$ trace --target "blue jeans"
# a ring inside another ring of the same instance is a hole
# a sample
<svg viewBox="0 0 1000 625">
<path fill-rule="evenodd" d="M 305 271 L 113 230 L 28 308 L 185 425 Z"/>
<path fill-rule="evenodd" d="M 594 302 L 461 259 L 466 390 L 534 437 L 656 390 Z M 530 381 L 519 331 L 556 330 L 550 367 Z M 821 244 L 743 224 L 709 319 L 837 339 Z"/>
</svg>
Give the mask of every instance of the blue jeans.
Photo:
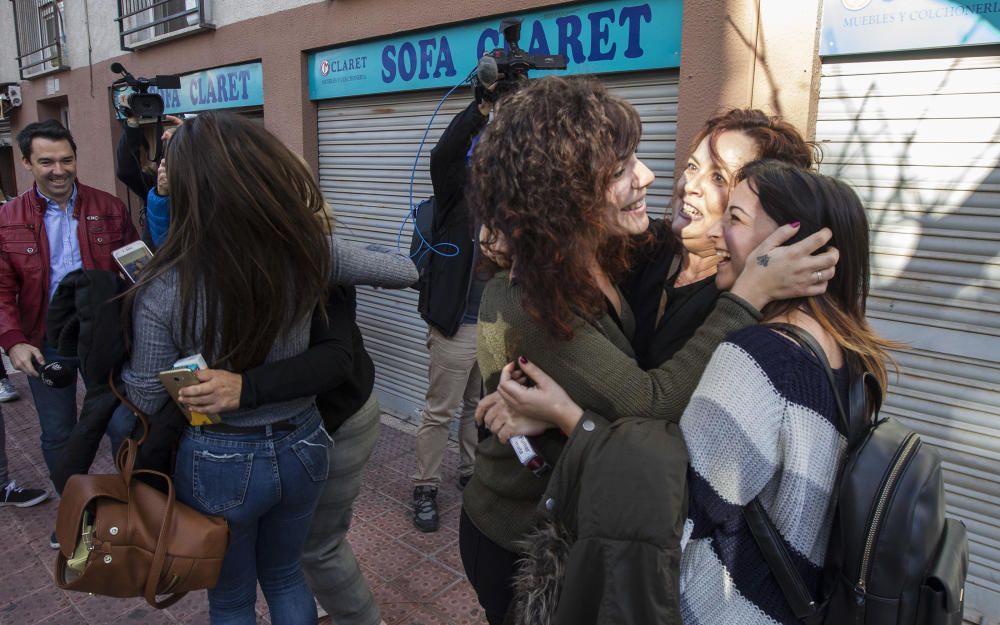
<svg viewBox="0 0 1000 625">
<path fill-rule="evenodd" d="M 78 417 L 76 400 L 77 380 L 63 388 L 48 387 L 39 378 L 28 375 L 27 378 L 39 420 L 41 449 L 45 463 L 51 474 L 61 461 L 62 449 L 69 439 Z M 58 361 L 74 371 L 79 370 L 79 359 L 60 356 L 56 349 L 44 344 L 41 351 L 47 363 Z"/>
<path fill-rule="evenodd" d="M 125 439 L 131 437 L 133 430 L 137 423 L 137 418 L 133 412 L 123 404 L 119 404 L 113 413 L 107 427 L 106 432 L 110 440 L 111 446 L 111 454 L 113 460 L 121 444 Z"/>
<path fill-rule="evenodd" d="M 204 513 L 223 516 L 230 524 L 229 543 L 216 587 L 208 591 L 210 619 L 213 625 L 255 625 L 256 586 L 259 581 L 269 608 L 272 622 L 283 625 L 314 625 L 317 619 L 315 604 L 301 569 L 301 555 L 315 506 L 328 475 L 330 438 L 322 428 L 318 413 L 314 409 L 295 419 L 298 428 L 290 432 L 274 431 L 226 434 L 189 426 L 183 435 L 176 459 L 175 484 L 178 500 Z"/>
</svg>

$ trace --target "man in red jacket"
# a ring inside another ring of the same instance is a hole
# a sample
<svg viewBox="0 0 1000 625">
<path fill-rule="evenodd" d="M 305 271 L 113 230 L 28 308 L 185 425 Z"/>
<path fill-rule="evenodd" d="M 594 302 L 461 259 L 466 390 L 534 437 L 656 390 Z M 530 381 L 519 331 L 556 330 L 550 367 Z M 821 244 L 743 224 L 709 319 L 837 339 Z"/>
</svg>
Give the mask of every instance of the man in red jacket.
<svg viewBox="0 0 1000 625">
<path fill-rule="evenodd" d="M 41 428 L 41 445 L 44 459 L 51 473 L 77 419 L 76 384 L 61 388 L 48 387 L 38 376 L 39 367 L 51 361 L 61 361 L 74 370 L 78 367 L 75 360 L 58 356 L 54 346 L 44 343 L 44 330 L 47 307 L 59 283 L 66 274 L 78 269 L 117 270 L 111 251 L 139 238 L 123 203 L 112 195 L 84 185 L 76 181 L 76 145 L 69 131 L 55 119 L 29 124 L 17 136 L 23 164 L 36 180 L 33 187 L 5 205 L 0 213 L 0 346 L 6 350 L 15 367 L 27 373 Z"/>
</svg>

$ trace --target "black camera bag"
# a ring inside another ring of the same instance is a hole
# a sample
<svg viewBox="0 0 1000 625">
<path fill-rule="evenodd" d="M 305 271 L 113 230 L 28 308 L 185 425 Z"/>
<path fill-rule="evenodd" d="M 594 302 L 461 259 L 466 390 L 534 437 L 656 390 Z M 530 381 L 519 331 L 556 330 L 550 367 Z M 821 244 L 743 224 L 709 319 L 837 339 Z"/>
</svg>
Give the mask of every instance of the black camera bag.
<svg viewBox="0 0 1000 625">
<path fill-rule="evenodd" d="M 757 498 L 744 507 L 744 517 L 794 615 L 808 625 L 962 625 L 964 591 L 969 559 L 966 529 L 960 521 L 945 518 L 945 497 L 940 458 L 935 450 L 922 442 L 919 436 L 890 418 L 879 419 L 881 388 L 869 372 L 860 373 L 850 382 L 850 413 L 843 408 L 830 367 L 821 348 L 805 330 L 785 324 L 771 324 L 813 353 L 824 367 L 837 400 L 842 432 L 847 434 L 847 450 L 833 492 L 834 515 L 824 570 L 822 598 L 813 598 L 792 563 L 786 545 Z"/>
<path fill-rule="evenodd" d="M 435 207 L 435 197 L 431 196 L 411 209 L 410 217 L 413 221 L 414 226 L 410 243 L 410 257 L 416 266 L 418 273 L 418 281 L 411 287 L 418 291 L 422 291 L 427 281 L 427 273 L 433 244 L 433 219 Z"/>
</svg>

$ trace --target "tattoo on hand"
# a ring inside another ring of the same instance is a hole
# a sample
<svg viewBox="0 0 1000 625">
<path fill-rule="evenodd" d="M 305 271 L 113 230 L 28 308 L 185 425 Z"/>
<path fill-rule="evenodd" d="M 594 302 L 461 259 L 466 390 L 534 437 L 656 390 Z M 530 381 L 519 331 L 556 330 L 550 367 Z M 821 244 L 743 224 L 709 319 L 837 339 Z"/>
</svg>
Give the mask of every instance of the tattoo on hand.
<svg viewBox="0 0 1000 625">
<path fill-rule="evenodd" d="M 765 254 L 766 255 L 758 256 L 756 259 L 757 264 L 764 267 L 767 267 L 769 262 L 769 256 Z"/>
</svg>

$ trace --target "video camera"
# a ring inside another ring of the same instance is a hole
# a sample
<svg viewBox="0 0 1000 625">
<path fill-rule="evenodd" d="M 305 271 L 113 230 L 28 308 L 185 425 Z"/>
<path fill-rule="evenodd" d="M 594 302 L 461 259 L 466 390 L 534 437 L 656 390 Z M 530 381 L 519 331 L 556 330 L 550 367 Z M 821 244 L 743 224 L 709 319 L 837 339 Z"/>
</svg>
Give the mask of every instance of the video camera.
<svg viewBox="0 0 1000 625">
<path fill-rule="evenodd" d="M 531 55 L 519 47 L 522 20 L 517 18 L 502 19 L 499 30 L 503 35 L 506 46 L 485 53 L 476 70 L 477 86 L 477 97 L 492 101 L 511 91 L 528 78 L 528 70 L 555 70 L 566 69 L 568 61 L 566 55 Z M 495 82 L 496 86 L 491 92 L 483 88 Z"/>
<path fill-rule="evenodd" d="M 179 75 L 158 75 L 152 79 L 140 77 L 136 78 L 125 69 L 121 64 L 116 62 L 111 65 L 111 71 L 124 76 L 112 82 L 112 87 L 127 86 L 133 88 L 134 92 L 127 96 L 127 105 L 119 105 L 119 108 L 126 117 L 152 118 L 158 119 L 164 114 L 164 101 L 158 93 L 148 91 L 151 86 L 160 89 L 180 89 L 181 85 Z"/>
</svg>

